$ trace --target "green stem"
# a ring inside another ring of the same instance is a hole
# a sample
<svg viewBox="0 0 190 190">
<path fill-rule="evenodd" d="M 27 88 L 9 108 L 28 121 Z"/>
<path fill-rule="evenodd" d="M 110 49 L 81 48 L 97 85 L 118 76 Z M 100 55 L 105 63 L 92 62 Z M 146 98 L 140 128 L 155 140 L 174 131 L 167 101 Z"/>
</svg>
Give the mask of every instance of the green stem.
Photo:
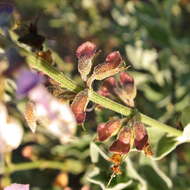
<svg viewBox="0 0 190 190">
<path fill-rule="evenodd" d="M 34 68 L 37 70 L 42 72 L 47 75 L 54 80 L 59 83 L 61 87 L 65 88 L 71 91 L 78 92 L 83 89 L 74 82 L 63 74 L 58 71 L 43 60 L 39 58 L 38 59 L 33 55 L 30 53 L 28 56 L 28 62 L 32 68 Z M 89 90 L 89 100 L 106 108 L 126 116 L 130 115 L 132 113 L 133 109 L 130 108 L 115 102 L 109 99 L 102 96 L 91 90 Z M 169 133 L 170 135 L 177 136 L 181 136 L 183 132 L 172 127 L 162 123 L 145 115 L 141 113 L 140 112 L 141 120 L 142 122 L 152 127 L 156 127 L 159 128 L 165 132 Z"/>
<path fill-rule="evenodd" d="M 37 160 L 39 161 L 28 162 L 19 164 L 13 164 L 9 167 L 5 167 L 4 170 L 5 173 L 12 173 L 18 171 L 28 170 L 35 169 L 52 169 L 61 170 L 66 172 L 70 172 L 71 171 L 75 174 L 80 173 L 83 169 L 82 164 L 78 164 L 80 163 L 77 161 L 72 161 L 72 165 L 69 161 L 62 162 L 54 161 L 41 160 Z M 73 168 L 73 163 L 76 166 L 74 167 Z M 78 163 L 75 163 L 76 162 Z"/>
<path fill-rule="evenodd" d="M 83 89 L 83 88 L 79 86 L 73 81 L 57 70 L 52 66 L 44 60 L 41 59 L 31 52 L 29 52 L 26 50 L 22 48 L 20 48 L 21 50 L 26 56 L 28 60 L 29 65 L 33 68 L 44 73 L 54 80 L 59 83 L 60 87 L 62 87 L 74 92 L 78 92 Z M 132 109 L 122 105 L 102 96 L 91 90 L 89 90 L 89 99 L 93 102 L 98 104 L 106 108 L 121 114 L 125 116 L 127 116 L 131 114 L 133 110 Z M 172 127 L 162 123 L 145 115 L 141 113 L 140 112 L 141 120 L 142 122 L 152 127 L 156 127 L 168 133 L 173 136 L 181 136 L 183 132 Z M 5 44 L 10 44 L 10 42 L 1 35 L 0 36 L 0 44 L 2 47 L 9 46 Z"/>
</svg>

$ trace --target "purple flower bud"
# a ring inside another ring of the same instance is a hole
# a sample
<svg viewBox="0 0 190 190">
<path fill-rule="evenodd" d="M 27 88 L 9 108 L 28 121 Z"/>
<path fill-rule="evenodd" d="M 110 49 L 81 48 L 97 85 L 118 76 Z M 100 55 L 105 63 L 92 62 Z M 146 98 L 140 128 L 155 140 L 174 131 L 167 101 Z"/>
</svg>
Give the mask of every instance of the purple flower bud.
<svg viewBox="0 0 190 190">
<path fill-rule="evenodd" d="M 107 139 L 113 135 L 119 130 L 120 126 L 120 120 L 118 119 L 113 119 L 115 120 L 111 120 L 106 123 L 102 124 L 104 123 L 98 125 L 97 129 L 98 137 L 99 141 L 103 141 Z"/>
<path fill-rule="evenodd" d="M 17 95 L 21 97 L 26 96 L 30 91 L 31 90 L 39 84 L 41 83 L 43 78 L 42 77 L 39 73 L 28 71 L 30 70 L 25 70 L 21 71 L 19 78 L 18 76 L 16 83 L 17 85 Z"/>
</svg>

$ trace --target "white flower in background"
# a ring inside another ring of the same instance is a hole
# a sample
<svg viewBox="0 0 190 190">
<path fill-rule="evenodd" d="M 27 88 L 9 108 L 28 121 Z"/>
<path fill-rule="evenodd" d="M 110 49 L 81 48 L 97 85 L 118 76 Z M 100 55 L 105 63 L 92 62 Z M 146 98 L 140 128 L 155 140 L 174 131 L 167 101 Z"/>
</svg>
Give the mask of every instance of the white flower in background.
<svg viewBox="0 0 190 190">
<path fill-rule="evenodd" d="M 0 153 L 1 153 L 5 152 L 10 151 L 17 148 L 20 144 L 22 139 L 23 134 L 23 130 L 21 126 L 16 120 L 12 118 L 8 118 L 7 111 L 4 105 L 2 104 L 0 104 Z"/>
<path fill-rule="evenodd" d="M 76 128 L 76 123 L 75 118 L 70 108 L 69 104 L 60 102 L 49 93 L 46 88 L 42 85 L 38 85 L 30 91 L 28 95 L 29 99 L 33 102 L 32 107 L 30 102 L 30 107 L 26 106 L 25 117 L 28 122 L 29 126 L 34 133 L 36 129 L 36 122 L 39 121 L 46 127 L 48 131 L 58 138 L 62 143 L 66 143 L 72 140 L 73 135 L 75 134 Z"/>
<path fill-rule="evenodd" d="M 27 70 L 23 70 L 20 75 L 17 79 L 17 97 L 23 97 L 27 96 L 30 100 L 26 107 L 24 115 L 27 122 L 32 132 L 35 132 L 38 120 L 42 125 L 46 127 L 48 131 L 58 138 L 59 138 L 62 143 L 65 143 L 71 140 L 76 130 L 76 123 L 75 118 L 71 109 L 68 104 L 59 102 L 54 96 L 53 97 L 41 83 L 45 80 L 40 73 L 34 72 Z"/>
<path fill-rule="evenodd" d="M 4 188 L 4 190 L 29 190 L 29 185 L 27 184 L 19 184 L 13 183 L 15 184 L 11 184 L 11 185 Z"/>
<path fill-rule="evenodd" d="M 71 110 L 70 105 L 66 103 L 64 104 L 59 102 L 55 99 L 53 99 L 50 104 L 50 106 L 55 113 L 57 113 L 57 117 L 51 121 L 49 125 L 46 126 L 49 131 L 53 134 L 59 138 L 62 143 L 66 143 L 70 141 L 75 133 L 76 129 L 76 123 L 75 118 L 72 111 Z"/>
</svg>

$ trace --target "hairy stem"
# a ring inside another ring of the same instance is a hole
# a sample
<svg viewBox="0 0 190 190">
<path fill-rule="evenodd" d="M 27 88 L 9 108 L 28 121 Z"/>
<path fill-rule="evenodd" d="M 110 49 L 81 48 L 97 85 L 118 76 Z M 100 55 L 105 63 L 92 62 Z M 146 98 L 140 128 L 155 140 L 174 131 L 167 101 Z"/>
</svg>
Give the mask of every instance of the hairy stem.
<svg viewBox="0 0 190 190">
<path fill-rule="evenodd" d="M 75 174 L 79 173 L 84 169 L 82 165 L 77 161 L 74 161 L 74 160 L 70 162 L 69 160 L 64 162 L 52 161 L 43 160 L 39 160 L 37 161 L 29 162 L 18 164 L 12 164 L 11 166 L 7 167 L 4 168 L 5 171 L 3 172 L 8 173 L 12 173 L 18 171 L 28 170 L 35 169 L 54 169 L 61 170 L 66 172 L 71 171 Z"/>
<path fill-rule="evenodd" d="M 74 92 L 78 92 L 83 89 L 81 86 L 79 86 L 73 81 L 62 73 L 60 72 L 44 60 L 32 53 L 20 47 L 20 49 L 26 56 L 28 60 L 29 65 L 33 68 L 44 73 L 54 80 L 59 83 L 60 87 L 65 88 L 69 90 Z M 133 109 L 127 107 L 122 105 L 102 96 L 91 90 L 89 90 L 89 98 L 91 101 L 100 105 L 115 112 L 122 114 L 122 115 L 127 116 L 131 114 L 133 110 Z M 173 136 L 181 136 L 183 132 L 172 127 L 162 123 L 145 115 L 141 113 L 140 112 L 141 120 L 142 122 L 152 127 L 156 127 L 162 130 L 163 131 L 168 133 Z M 2 35 L 0 35 L 0 45 L 4 48 L 10 46 L 11 42 Z"/>
<path fill-rule="evenodd" d="M 28 62 L 32 68 L 34 68 L 37 70 L 42 72 L 47 75 L 54 80 L 59 83 L 61 87 L 65 88 L 71 91 L 78 92 L 83 89 L 74 82 L 63 74 L 58 71 L 53 67 L 40 58 L 36 58 L 35 56 L 30 53 L 27 57 L 28 57 Z M 131 114 L 133 110 L 133 109 L 130 108 L 115 102 L 98 94 L 92 90 L 89 90 L 89 99 L 93 102 L 113 111 L 121 114 L 125 116 L 127 116 Z M 174 136 L 178 136 L 182 135 L 182 131 L 176 129 L 172 127 L 162 123 L 145 115 L 141 113 L 140 112 L 141 120 L 142 122 L 152 127 L 156 127 L 161 129 L 163 131 L 169 133 L 169 134 Z"/>
</svg>

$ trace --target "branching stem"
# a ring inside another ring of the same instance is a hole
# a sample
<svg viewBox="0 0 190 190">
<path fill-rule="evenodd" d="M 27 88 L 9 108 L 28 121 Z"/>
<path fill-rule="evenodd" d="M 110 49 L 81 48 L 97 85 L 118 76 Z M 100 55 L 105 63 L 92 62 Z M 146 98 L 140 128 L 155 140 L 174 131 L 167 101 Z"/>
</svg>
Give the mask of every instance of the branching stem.
<svg viewBox="0 0 190 190">
<path fill-rule="evenodd" d="M 54 80 L 59 83 L 60 87 L 65 88 L 68 90 L 75 92 L 78 92 L 84 89 L 80 86 L 79 86 L 72 80 L 56 69 L 44 60 L 38 57 L 33 53 L 28 51 L 23 48 L 19 47 L 22 53 L 25 54 L 28 60 L 29 65 L 33 68 L 44 73 Z M 125 116 L 127 116 L 131 114 L 133 110 L 130 108 L 122 105 L 102 96 L 98 94 L 92 90 L 89 90 L 89 99 L 93 102 L 113 111 L 121 114 Z M 182 131 L 176 129 L 168 125 L 164 124 L 141 113 L 140 112 L 141 121 L 145 124 L 149 125 L 149 126 L 158 128 L 165 132 L 177 137 L 182 135 Z M 0 45 L 3 47 L 10 46 L 11 42 L 2 35 L 0 35 Z"/>
<path fill-rule="evenodd" d="M 27 56 L 28 58 L 28 62 L 32 68 L 42 72 L 47 75 L 54 80 L 59 83 L 61 87 L 65 88 L 71 91 L 78 92 L 83 89 L 74 82 L 63 74 L 58 71 L 53 67 L 40 58 L 36 58 L 35 56 L 30 53 L 29 52 Z M 113 111 L 121 114 L 125 116 L 127 116 L 131 114 L 133 110 L 133 109 L 130 108 L 113 101 L 109 99 L 98 94 L 92 90 L 89 90 L 89 99 L 93 102 Z M 173 136 L 181 136 L 183 132 L 172 127 L 162 123 L 145 115 L 141 113 L 140 114 L 141 120 L 143 123 L 148 125 L 152 127 L 156 127 L 161 129 L 163 131 L 168 133 Z"/>
</svg>

